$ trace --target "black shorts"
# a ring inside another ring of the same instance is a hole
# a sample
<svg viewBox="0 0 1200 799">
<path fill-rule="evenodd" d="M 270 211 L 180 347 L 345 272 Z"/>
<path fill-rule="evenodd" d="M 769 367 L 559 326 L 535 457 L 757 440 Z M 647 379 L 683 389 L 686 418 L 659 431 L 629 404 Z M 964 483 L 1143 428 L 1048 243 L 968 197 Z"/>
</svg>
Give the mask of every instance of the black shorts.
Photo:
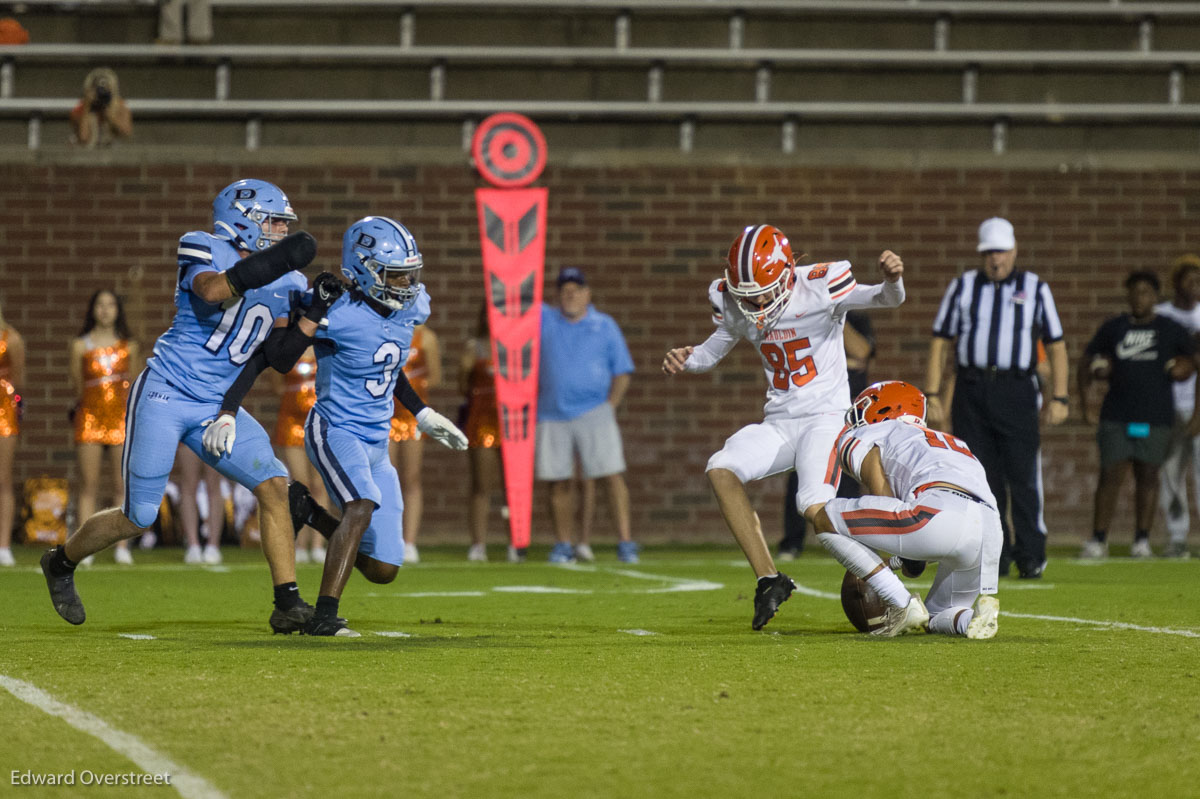
<svg viewBox="0 0 1200 799">
<path fill-rule="evenodd" d="M 1148 434 L 1144 437 L 1131 437 L 1128 423 L 1101 420 L 1097 430 L 1097 438 L 1100 455 L 1100 464 L 1102 468 L 1124 461 L 1134 461 L 1159 466 L 1165 461 L 1171 444 L 1172 429 L 1171 425 L 1148 425 Z"/>
</svg>

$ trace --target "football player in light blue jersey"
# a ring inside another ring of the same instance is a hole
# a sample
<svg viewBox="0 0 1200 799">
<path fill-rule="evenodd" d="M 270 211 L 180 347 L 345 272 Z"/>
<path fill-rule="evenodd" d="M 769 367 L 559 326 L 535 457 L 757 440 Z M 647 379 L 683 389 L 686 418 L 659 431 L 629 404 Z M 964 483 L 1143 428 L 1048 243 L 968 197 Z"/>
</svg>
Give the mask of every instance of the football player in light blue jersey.
<svg viewBox="0 0 1200 799">
<path fill-rule="evenodd" d="M 397 473 L 388 456 L 388 436 L 394 396 L 416 417 L 419 430 L 449 447 L 465 451 L 468 441 L 455 425 L 422 402 L 403 373 L 415 327 L 429 316 L 429 297 L 420 281 L 423 259 L 411 234 L 403 225 L 383 217 L 367 217 L 350 226 L 343 238 L 342 270 L 355 285 L 330 307 L 316 334 L 314 346 L 318 364 L 316 382 L 317 400 L 305 424 L 305 445 L 331 496 L 344 513 L 340 522 L 313 503 L 302 484 L 292 483 L 293 525 L 310 524 L 329 538 L 321 586 L 315 613 L 302 632 L 325 636 L 358 636 L 337 613 L 339 600 L 353 566 L 358 568 L 371 583 L 391 583 L 403 561 L 402 515 L 403 502 Z M 240 377 L 224 406 L 229 408 L 239 389 L 249 388 Z"/>
<path fill-rule="evenodd" d="M 213 426 L 223 395 L 248 362 L 258 357 L 285 371 L 297 359 L 317 328 L 312 318 L 287 324 L 292 303 L 308 286 L 300 272 L 315 257 L 315 241 L 305 232 L 288 235 L 289 224 L 297 219 L 282 191 L 271 183 L 242 179 L 220 192 L 213 202 L 214 233 L 189 232 L 180 239 L 175 300 L 177 312 L 169 330 L 155 343 L 153 356 L 131 387 L 126 414 L 127 434 L 122 464 L 126 486 L 123 505 L 93 514 L 65 544 L 46 552 L 41 563 L 56 611 L 72 624 L 82 624 L 86 616 L 74 584 L 74 566 L 85 557 L 123 539 L 140 534 L 155 521 L 178 443 L 182 442 L 222 474 L 252 490 L 260 501 L 263 544 L 275 587 L 276 606 L 269 623 L 278 632 L 294 632 L 311 617 L 312 608 L 301 600 L 296 587 L 285 468 L 274 456 L 266 431 L 244 410 L 236 414 L 242 438 L 233 446 L 232 417 Z M 205 452 L 201 441 L 208 435 L 225 432 L 226 457 L 218 459 Z M 335 286 L 333 295 L 318 291 L 309 316 L 319 318 L 340 292 Z M 318 278 L 317 286 L 341 285 L 332 274 Z"/>
</svg>

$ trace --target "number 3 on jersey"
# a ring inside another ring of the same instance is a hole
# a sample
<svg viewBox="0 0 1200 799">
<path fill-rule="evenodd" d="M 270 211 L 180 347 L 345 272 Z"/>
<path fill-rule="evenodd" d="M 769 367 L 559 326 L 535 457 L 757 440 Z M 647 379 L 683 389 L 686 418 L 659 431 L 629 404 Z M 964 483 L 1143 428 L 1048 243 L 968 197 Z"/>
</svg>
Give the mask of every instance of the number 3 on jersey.
<svg viewBox="0 0 1200 799">
<path fill-rule="evenodd" d="M 379 398 L 392 391 L 396 369 L 401 365 L 401 349 L 397 343 L 389 341 L 383 343 L 376 351 L 373 357 L 373 362 L 377 364 L 384 364 L 381 376 L 376 379 L 367 380 L 365 384 L 368 391 L 373 397 Z"/>
<path fill-rule="evenodd" d="M 809 348 L 809 339 L 806 337 L 785 342 L 781 345 L 771 342 L 764 342 L 759 349 L 773 372 L 772 381 L 774 388 L 786 391 L 790 386 L 801 387 L 817 377 L 817 367 L 811 355 L 800 356 L 800 352 Z"/>
</svg>

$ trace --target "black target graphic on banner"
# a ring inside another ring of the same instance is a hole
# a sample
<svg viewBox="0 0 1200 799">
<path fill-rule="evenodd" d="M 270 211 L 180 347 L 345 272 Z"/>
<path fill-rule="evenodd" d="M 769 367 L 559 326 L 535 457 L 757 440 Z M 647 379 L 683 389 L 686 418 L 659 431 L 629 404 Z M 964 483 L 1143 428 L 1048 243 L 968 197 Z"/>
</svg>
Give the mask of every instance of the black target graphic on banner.
<svg viewBox="0 0 1200 799">
<path fill-rule="evenodd" d="M 474 135 L 472 143 L 472 154 L 476 167 L 485 179 L 497 187 L 506 188 L 524 187 L 536 180 L 545 167 L 546 155 L 546 144 L 540 129 L 527 117 L 514 113 L 499 113 L 491 116 L 484 120 Z"/>
</svg>

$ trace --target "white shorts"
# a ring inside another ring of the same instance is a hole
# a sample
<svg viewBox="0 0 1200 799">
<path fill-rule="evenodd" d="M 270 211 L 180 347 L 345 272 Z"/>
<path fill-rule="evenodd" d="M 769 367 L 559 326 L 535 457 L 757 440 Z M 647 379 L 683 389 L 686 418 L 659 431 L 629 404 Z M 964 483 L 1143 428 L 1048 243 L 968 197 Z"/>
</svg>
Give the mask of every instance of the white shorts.
<svg viewBox="0 0 1200 799">
<path fill-rule="evenodd" d="M 799 486 L 796 498 L 797 508 L 802 513 L 808 506 L 827 501 L 835 496 L 840 473 L 834 445 L 844 425 L 844 415 L 840 411 L 790 419 L 774 419 L 742 428 L 729 438 L 722 449 L 709 459 L 706 471 L 720 468 L 730 470 L 744 483 L 782 473 L 793 469 L 797 472 Z"/>
<path fill-rule="evenodd" d="M 626 470 L 621 437 L 612 405 L 605 401 L 599 406 L 573 419 L 565 421 L 539 421 L 536 429 L 535 452 L 535 471 L 537 480 L 558 481 L 571 479 L 575 473 L 575 453 L 578 453 L 584 477 L 590 479 L 622 473 Z"/>
<path fill-rule="evenodd" d="M 959 492 L 935 488 L 923 492 L 912 502 L 881 496 L 864 496 L 852 499 L 835 498 L 826 503 L 825 510 L 838 533 L 873 549 L 915 560 L 938 561 L 938 570 L 925 602 L 930 613 L 935 614 L 950 607 L 970 607 L 979 593 L 996 594 L 998 586 L 998 572 L 1002 535 L 999 515 L 994 508 Z"/>
</svg>

